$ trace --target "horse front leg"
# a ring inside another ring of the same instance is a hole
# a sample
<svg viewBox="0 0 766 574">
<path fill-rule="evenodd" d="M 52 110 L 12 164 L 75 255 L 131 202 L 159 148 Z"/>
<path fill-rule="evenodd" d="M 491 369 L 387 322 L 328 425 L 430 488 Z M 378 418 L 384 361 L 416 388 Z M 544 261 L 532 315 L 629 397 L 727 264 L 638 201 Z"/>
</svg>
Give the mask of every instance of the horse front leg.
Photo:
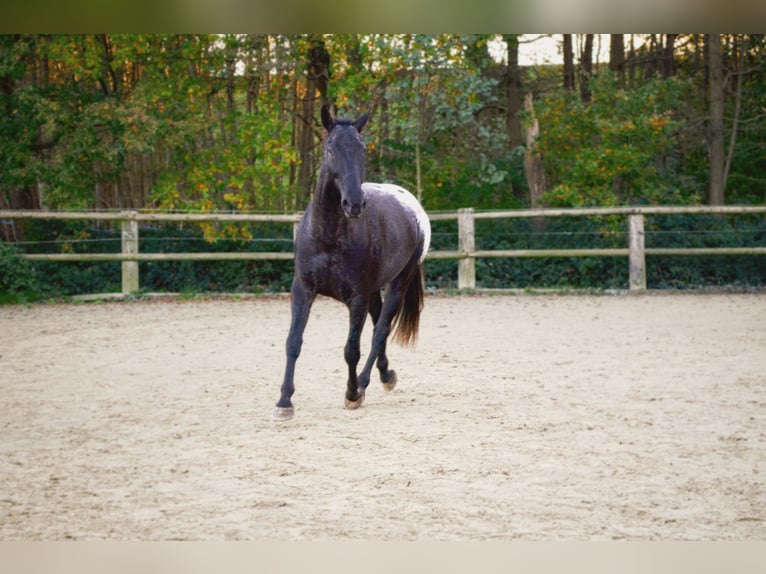
<svg viewBox="0 0 766 574">
<path fill-rule="evenodd" d="M 345 407 L 348 409 L 354 409 L 360 407 L 364 399 L 364 389 L 360 387 L 356 371 L 357 366 L 361 356 L 360 349 L 360 341 L 368 307 L 367 300 L 361 296 L 357 296 L 348 304 L 350 317 L 349 328 L 349 332 L 344 352 L 344 357 L 348 367 L 348 373 L 347 388 L 345 396 Z"/>
<path fill-rule="evenodd" d="M 291 324 L 286 343 L 286 364 L 280 397 L 276 405 L 274 416 L 277 420 L 290 420 L 294 414 L 294 408 L 290 399 L 294 393 L 294 381 L 295 365 L 300 354 L 303 342 L 303 336 L 311 308 L 316 295 L 313 291 L 307 290 L 297 278 L 293 282 L 291 293 Z"/>
<path fill-rule="evenodd" d="M 387 339 L 384 339 L 377 359 L 376 366 L 378 368 L 382 385 L 387 392 L 394 389 L 397 380 L 396 371 L 388 369 L 389 363 L 386 352 L 387 343 Z M 369 307 L 369 311 L 373 322 L 373 326 L 377 325 L 382 311 L 382 299 L 379 291 L 376 291 L 372 296 Z"/>
</svg>

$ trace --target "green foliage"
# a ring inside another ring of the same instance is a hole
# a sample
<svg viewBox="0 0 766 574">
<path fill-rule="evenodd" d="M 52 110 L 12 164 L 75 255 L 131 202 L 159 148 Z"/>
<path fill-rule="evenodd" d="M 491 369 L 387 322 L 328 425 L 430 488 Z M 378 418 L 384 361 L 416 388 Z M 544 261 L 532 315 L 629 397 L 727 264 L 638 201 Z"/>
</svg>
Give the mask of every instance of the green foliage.
<svg viewBox="0 0 766 574">
<path fill-rule="evenodd" d="M 39 296 L 39 284 L 37 276 L 32 266 L 22 258 L 17 248 L 4 242 L 0 242 L 0 303 L 20 303 L 36 300 Z"/>
<path fill-rule="evenodd" d="M 37 137 L 38 123 L 35 119 L 38 106 L 35 90 L 26 87 L 18 91 L 12 102 L 7 90 L 0 90 L 0 107 L 3 111 L 0 115 L 0 202 L 7 204 L 13 191 L 31 186 L 35 180 L 34 170 L 30 168 L 34 159 L 31 149 Z M 27 41 L 14 41 L 9 35 L 0 35 L 0 81 L 7 85 L 13 85 L 23 79 L 25 71 L 24 61 L 27 53 L 32 48 Z"/>
<path fill-rule="evenodd" d="M 604 71 L 591 80 L 592 99 L 585 104 L 577 94 L 560 90 L 549 97 L 538 107 L 537 114 L 541 127 L 538 150 L 543 156 L 550 189 L 543 198 L 548 205 L 559 207 L 605 206 L 623 204 L 685 204 L 700 202 L 701 186 L 685 177 L 677 171 L 677 135 L 682 125 L 673 113 L 681 108 L 692 87 L 689 83 L 673 78 L 665 80 L 654 79 L 629 90 L 620 88 L 615 76 Z"/>
<path fill-rule="evenodd" d="M 257 208 L 279 211 L 294 210 L 298 207 L 285 197 L 285 189 L 289 187 L 289 174 L 297 159 L 294 150 L 285 150 L 283 142 L 289 139 L 290 126 L 281 122 L 275 117 L 259 118 L 253 115 L 234 114 L 230 119 L 229 132 L 230 138 L 226 144 L 199 149 L 194 145 L 183 146 L 176 151 L 177 160 L 173 169 L 162 174 L 155 189 L 152 198 L 158 208 L 167 210 L 222 211 L 251 211 Z M 236 227 L 227 227 L 225 231 L 236 236 Z M 208 227 L 208 237 L 213 240 L 212 228 Z"/>
<path fill-rule="evenodd" d="M 345 34 L 325 36 L 332 63 L 329 99 L 335 103 L 341 115 L 354 115 L 367 108 L 374 107 L 374 116 L 365 133 L 369 148 L 368 179 L 396 182 L 419 194 L 428 209 L 443 209 L 471 205 L 477 207 L 508 206 L 512 200 L 514 188 L 523 184 L 522 154 L 509 148 L 503 116 L 496 111 L 501 108 L 502 89 L 487 47 L 492 35 L 472 34 L 422 34 L 376 35 Z"/>
<path fill-rule="evenodd" d="M 490 54 L 490 44 L 512 38 L 488 34 L 90 34 L 21 35 L 0 35 L 0 207 L 5 208 L 194 210 L 199 211 L 292 211 L 304 209 L 319 167 L 322 131 L 317 119 L 320 96 L 309 80 L 327 82 L 325 97 L 348 117 L 371 108 L 374 116 L 364 134 L 369 147 L 367 179 L 399 183 L 419 194 L 428 210 L 527 207 L 524 146 L 512 147 L 508 131 L 508 68 Z M 638 47 L 638 58 L 626 64 L 625 88 L 602 65 L 591 79 L 591 100 L 561 89 L 561 70 L 554 65 L 525 70 L 521 93 L 532 91 L 541 132 L 536 147 L 542 155 L 549 191 L 542 200 L 549 206 L 640 204 L 692 204 L 702 202 L 708 179 L 705 72 L 701 35 L 679 35 L 670 77 L 659 78 L 654 42 Z M 725 35 L 727 145 L 732 142 L 727 202 L 762 203 L 766 189 L 763 110 L 766 106 L 766 36 L 757 34 Z M 290 262 L 141 263 L 142 289 L 195 292 L 209 290 L 285 290 L 289 286 Z M 626 280 L 621 259 L 600 259 L 486 260 L 477 262 L 481 286 L 623 286 Z M 478 226 L 482 248 L 604 245 L 623 241 L 623 220 L 605 219 L 580 223 L 553 220 L 541 228 L 519 222 Z M 203 225 L 183 230 L 191 235 L 180 243 L 142 230 L 142 251 L 260 249 L 260 239 L 283 239 L 277 231 L 244 225 Z M 719 260 L 688 258 L 650 258 L 650 285 L 702 284 L 722 275 L 748 284 L 761 282 L 758 258 L 735 259 L 729 272 Z M 46 294 L 118 291 L 120 264 L 35 264 Z M 27 240 L 55 240 L 40 250 L 118 250 L 118 242 L 100 243 L 110 231 L 77 224 L 30 224 Z M 433 287 L 454 285 L 456 277 L 454 260 L 428 261 L 428 283 Z M 329 78 L 314 78 L 308 64 L 316 39 L 324 41 L 329 58 Z M 447 223 L 434 226 L 434 247 L 455 249 L 456 231 Z M 686 219 L 671 222 L 690 237 Z"/>
<path fill-rule="evenodd" d="M 508 38 L 489 34 L 339 34 L 335 35 L 225 34 L 66 34 L 60 35 L 0 35 L 0 107 L 0 201 L 13 207 L 21 196 L 50 209 L 153 207 L 158 209 L 291 211 L 303 209 L 308 198 L 312 176 L 298 178 L 306 161 L 315 179 L 322 133 L 316 118 L 320 94 L 306 92 L 312 72 L 307 69 L 313 43 L 320 38 L 330 57 L 325 97 L 345 116 L 375 109 L 366 135 L 369 146 L 368 178 L 396 182 L 418 192 L 428 209 L 523 207 L 527 199 L 522 147 L 511 147 L 506 114 L 508 70 L 489 47 Z M 681 35 L 676 47 L 674 76 L 658 79 L 646 46 L 639 46 L 641 58 L 631 62 L 625 89 L 602 65 L 591 79 L 592 100 L 584 104 L 577 93 L 550 87 L 561 83 L 561 70 L 553 66 L 525 70 L 522 92 L 533 91 L 541 130 L 537 146 L 543 157 L 549 190 L 544 199 L 551 206 L 607 205 L 633 203 L 698 203 L 704 195 L 708 174 L 705 123 L 707 115 L 700 35 Z M 766 91 L 764 35 L 727 35 L 724 43 L 728 81 L 726 99 L 727 135 L 734 141 L 727 197 L 739 202 L 762 202 L 764 183 L 763 122 L 759 121 Z M 235 237 L 238 228 L 221 230 Z"/>
<path fill-rule="evenodd" d="M 735 86 L 732 93 L 728 94 L 729 109 L 727 113 L 730 117 L 734 115 L 736 106 L 736 79 L 742 79 L 740 114 L 736 139 L 727 187 L 727 201 L 734 203 L 763 203 L 766 199 L 764 176 L 766 172 L 766 147 L 763 129 L 763 113 L 766 108 L 766 76 L 763 72 L 766 68 L 766 35 L 761 34 L 742 35 L 742 54 L 737 73 L 731 75 Z"/>
</svg>

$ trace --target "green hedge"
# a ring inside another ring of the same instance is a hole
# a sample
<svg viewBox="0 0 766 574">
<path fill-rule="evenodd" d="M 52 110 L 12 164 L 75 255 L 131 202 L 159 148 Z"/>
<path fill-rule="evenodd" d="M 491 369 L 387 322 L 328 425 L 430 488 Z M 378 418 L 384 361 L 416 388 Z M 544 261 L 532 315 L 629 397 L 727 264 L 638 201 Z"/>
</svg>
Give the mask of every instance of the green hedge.
<svg viewBox="0 0 766 574">
<path fill-rule="evenodd" d="M 2 242 L 0 242 L 0 304 L 9 303 L 22 303 L 37 300 L 40 296 L 40 287 L 36 272 L 32 265 L 21 257 L 22 253 L 16 246 Z"/>
<path fill-rule="evenodd" d="M 176 292 L 276 292 L 289 290 L 293 268 L 292 261 L 169 261 L 165 262 L 141 262 L 139 266 L 140 286 L 142 291 Z M 247 226 L 255 240 L 225 239 L 210 242 L 204 239 L 202 230 L 195 225 L 182 227 L 175 226 L 141 227 L 139 234 L 139 251 L 145 253 L 216 252 L 288 252 L 292 250 L 292 226 L 284 224 L 259 223 Z M 25 229 L 25 251 L 32 253 L 118 253 L 121 248 L 120 229 L 109 227 L 94 228 L 83 222 L 50 222 L 32 221 Z M 74 262 L 70 263 L 50 262 L 35 262 L 34 266 L 45 296 L 62 296 L 95 293 L 119 292 L 121 288 L 121 262 Z"/>
<path fill-rule="evenodd" d="M 650 289 L 683 289 L 691 287 L 717 287 L 760 288 L 766 286 L 766 256 L 651 256 L 647 257 L 647 284 Z M 694 216 L 667 215 L 650 217 L 646 229 L 646 247 L 669 248 L 679 247 L 688 248 L 719 247 L 766 247 L 766 226 L 762 215 L 733 215 L 729 216 L 709 215 Z"/>
<path fill-rule="evenodd" d="M 481 250 L 521 250 L 554 249 L 623 248 L 627 245 L 625 218 L 611 216 L 594 218 L 554 218 L 544 219 L 477 220 L 475 225 L 476 247 Z M 490 258 L 477 261 L 477 286 L 488 288 L 575 288 L 616 289 L 628 287 L 627 258 L 600 257 L 570 258 L 520 258 L 508 259 Z"/>
<path fill-rule="evenodd" d="M 120 232 L 116 227 L 94 228 L 85 222 L 31 221 L 25 225 L 25 243 L 17 247 L 1 243 L 0 296 L 9 301 L 68 295 L 119 292 L 121 285 L 121 264 L 117 262 L 91 263 L 27 262 L 21 259 L 19 248 L 29 252 L 76 252 L 103 253 L 120 251 Z M 143 291 L 178 292 L 287 292 L 292 280 L 293 262 L 288 261 L 140 262 L 140 286 Z M 628 289 L 627 257 L 585 257 L 581 258 L 487 258 L 477 260 L 477 288 L 553 288 Z M 475 220 L 476 249 L 486 250 L 503 249 L 621 248 L 627 245 L 626 216 L 603 216 L 582 218 Z M 647 256 L 647 280 L 649 289 L 683 289 L 707 287 L 766 288 L 766 256 Z M 691 247 L 766 246 L 766 227 L 762 216 L 646 216 L 646 247 Z M 140 251 L 145 253 L 257 251 L 292 251 L 292 225 L 260 223 L 247 226 L 247 231 L 257 239 L 205 241 L 201 228 L 194 226 L 141 227 L 140 232 Z M 426 285 L 432 289 L 449 289 L 457 287 L 457 261 L 436 259 L 426 261 Z M 433 223 L 432 250 L 457 250 L 457 221 L 437 221 Z"/>
<path fill-rule="evenodd" d="M 583 218 L 567 217 L 540 219 L 475 220 L 475 247 L 480 250 L 578 249 L 589 248 L 624 248 L 628 245 L 626 216 L 599 216 Z M 557 258 L 479 258 L 476 263 L 477 288 L 555 288 L 628 289 L 628 257 L 593 257 Z M 695 215 L 645 216 L 645 239 L 647 248 L 747 247 L 756 246 L 766 247 L 766 226 L 762 215 L 703 216 Z M 651 289 L 688 289 L 709 287 L 766 288 L 766 256 L 659 256 L 647 255 L 647 286 Z M 428 279 L 437 287 L 457 287 L 456 263 L 452 261 L 428 261 Z M 434 249 L 457 249 L 457 226 L 455 222 L 436 222 L 434 226 Z"/>
</svg>

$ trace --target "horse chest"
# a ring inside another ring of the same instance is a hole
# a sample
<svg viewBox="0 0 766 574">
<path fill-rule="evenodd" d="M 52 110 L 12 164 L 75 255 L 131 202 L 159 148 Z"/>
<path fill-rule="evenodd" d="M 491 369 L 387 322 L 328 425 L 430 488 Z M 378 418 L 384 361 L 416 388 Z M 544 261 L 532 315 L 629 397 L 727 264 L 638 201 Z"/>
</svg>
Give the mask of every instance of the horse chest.
<svg viewBox="0 0 766 574">
<path fill-rule="evenodd" d="M 375 280 L 372 263 L 374 250 L 365 246 L 343 247 L 335 245 L 320 245 L 307 249 L 299 255 L 300 264 L 298 271 L 302 281 L 306 284 L 312 286 L 317 293 L 333 297 L 345 301 L 354 295 L 360 286 L 368 286 L 370 282 Z"/>
</svg>

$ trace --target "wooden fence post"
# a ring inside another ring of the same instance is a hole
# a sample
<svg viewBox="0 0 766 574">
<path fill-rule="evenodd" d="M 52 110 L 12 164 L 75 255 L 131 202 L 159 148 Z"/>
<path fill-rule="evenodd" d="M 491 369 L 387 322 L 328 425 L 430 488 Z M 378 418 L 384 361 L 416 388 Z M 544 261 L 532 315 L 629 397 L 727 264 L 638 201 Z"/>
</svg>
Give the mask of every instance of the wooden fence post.
<svg viewBox="0 0 766 574">
<path fill-rule="evenodd" d="M 644 218 L 643 214 L 631 214 L 629 218 L 629 287 L 631 292 L 645 291 L 647 287 L 646 278 L 645 249 Z"/>
<path fill-rule="evenodd" d="M 124 255 L 139 253 L 139 233 L 138 222 L 135 217 L 137 212 L 131 211 L 129 212 L 124 212 L 125 218 L 121 222 L 121 248 Z M 128 295 L 139 290 L 139 261 L 122 261 L 122 291 L 123 295 Z"/>
<path fill-rule="evenodd" d="M 473 208 L 463 208 L 458 210 L 458 250 L 465 254 L 473 253 L 475 250 L 475 242 Z M 458 289 L 475 289 L 476 285 L 475 264 L 475 259 L 472 257 L 462 257 L 458 263 Z"/>
<path fill-rule="evenodd" d="M 293 224 L 293 242 L 295 242 L 297 235 L 298 228 L 303 217 L 304 213 L 303 211 L 300 211 L 296 212 L 297 219 L 296 220 Z"/>
</svg>

